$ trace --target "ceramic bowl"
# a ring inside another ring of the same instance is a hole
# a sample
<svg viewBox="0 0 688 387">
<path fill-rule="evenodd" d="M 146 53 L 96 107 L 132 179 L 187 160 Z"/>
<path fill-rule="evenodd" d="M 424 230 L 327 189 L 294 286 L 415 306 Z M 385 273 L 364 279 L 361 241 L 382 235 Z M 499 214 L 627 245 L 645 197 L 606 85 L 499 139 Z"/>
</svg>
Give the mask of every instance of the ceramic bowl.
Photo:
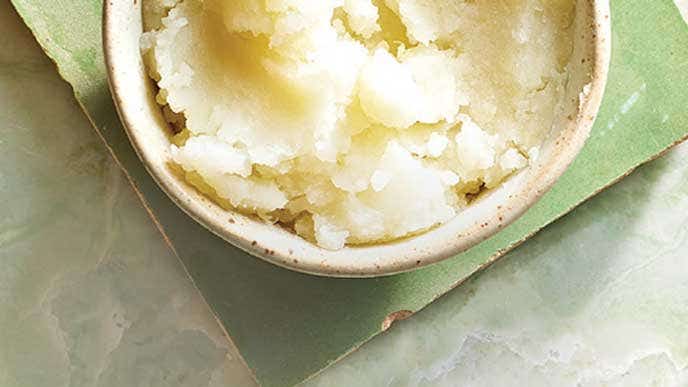
<svg viewBox="0 0 688 387">
<path fill-rule="evenodd" d="M 608 1 L 578 0 L 573 53 L 566 95 L 566 110 L 556 121 L 554 129 L 542 148 L 538 160 L 525 171 L 511 178 L 499 188 L 488 193 L 453 220 L 425 234 L 389 243 L 359 247 L 347 247 L 338 251 L 325 250 L 277 226 L 221 208 L 178 177 L 170 167 L 170 130 L 155 99 L 155 85 L 148 76 L 140 52 L 139 40 L 142 33 L 141 1 L 106 0 L 104 8 L 104 48 L 111 91 L 120 116 L 133 146 L 147 169 L 159 185 L 178 206 L 198 222 L 231 244 L 271 263 L 300 272 L 333 277 L 370 277 L 394 274 L 415 269 L 444 260 L 466 250 L 496 233 L 519 217 L 541 197 L 563 173 L 579 152 L 587 139 L 600 105 L 606 81 L 610 55 L 610 26 Z"/>
</svg>

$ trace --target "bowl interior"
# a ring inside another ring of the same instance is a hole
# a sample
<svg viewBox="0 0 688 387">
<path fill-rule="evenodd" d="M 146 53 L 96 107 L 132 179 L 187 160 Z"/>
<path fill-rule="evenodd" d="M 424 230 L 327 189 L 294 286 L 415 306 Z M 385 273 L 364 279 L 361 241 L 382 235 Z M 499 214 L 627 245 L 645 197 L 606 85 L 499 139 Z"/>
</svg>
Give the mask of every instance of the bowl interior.
<svg viewBox="0 0 688 387">
<path fill-rule="evenodd" d="M 610 29 L 608 1 L 577 0 L 573 54 L 571 59 L 563 112 L 557 118 L 552 132 L 546 141 L 535 164 L 487 194 L 451 221 L 422 235 L 380 245 L 345 248 L 336 252 L 322 249 L 281 228 L 244 215 L 221 208 L 178 177 L 169 166 L 170 130 L 155 99 L 156 88 L 148 76 L 140 52 L 139 40 L 142 33 L 141 1 L 106 1 L 103 31 L 105 52 L 111 91 L 129 138 L 150 174 L 175 203 L 197 221 L 232 244 L 270 262 L 293 270 L 319 275 L 342 277 L 367 277 L 393 274 L 432 264 L 466 250 L 497 232 L 515 220 L 541 197 L 554 183 L 578 154 L 588 136 L 600 105 L 605 85 L 610 53 Z"/>
</svg>

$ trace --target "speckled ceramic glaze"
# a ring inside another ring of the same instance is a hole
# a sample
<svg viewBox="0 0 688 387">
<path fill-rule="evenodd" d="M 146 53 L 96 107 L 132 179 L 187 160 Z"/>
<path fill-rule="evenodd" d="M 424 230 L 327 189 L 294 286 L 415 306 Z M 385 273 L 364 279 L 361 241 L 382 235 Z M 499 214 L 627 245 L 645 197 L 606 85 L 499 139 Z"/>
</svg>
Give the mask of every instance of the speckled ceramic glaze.
<svg viewBox="0 0 688 387">
<path fill-rule="evenodd" d="M 275 225 L 221 208 L 184 181 L 170 169 L 170 130 L 155 99 L 155 86 L 148 76 L 139 50 L 139 39 L 142 32 L 141 1 L 107 0 L 105 4 L 103 33 L 106 61 L 113 98 L 133 146 L 150 173 L 160 186 L 179 207 L 204 226 L 230 243 L 262 259 L 289 269 L 317 275 L 340 277 L 370 277 L 399 273 L 435 263 L 464 251 L 494 234 L 515 220 L 539 199 L 563 173 L 579 152 L 588 137 L 601 102 L 606 81 L 611 49 L 608 1 L 578 0 L 573 51 L 566 94 L 566 108 L 555 124 L 555 129 L 545 143 L 536 163 L 523 172 L 511 178 L 499 188 L 489 193 L 451 221 L 425 234 L 390 243 L 359 247 L 347 247 L 338 251 L 325 250 Z"/>
</svg>

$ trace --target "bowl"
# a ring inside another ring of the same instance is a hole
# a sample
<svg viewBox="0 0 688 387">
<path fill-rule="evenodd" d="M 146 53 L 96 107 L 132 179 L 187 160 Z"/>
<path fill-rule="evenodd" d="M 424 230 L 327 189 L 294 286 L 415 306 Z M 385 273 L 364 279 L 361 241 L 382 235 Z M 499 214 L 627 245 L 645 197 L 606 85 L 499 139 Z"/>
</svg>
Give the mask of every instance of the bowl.
<svg viewBox="0 0 688 387">
<path fill-rule="evenodd" d="M 337 251 L 325 250 L 280 227 L 240 213 L 223 209 L 180 178 L 170 167 L 170 130 L 155 99 L 156 87 L 148 75 L 141 56 L 139 41 L 142 31 L 142 1 L 106 0 L 104 6 L 103 39 L 109 82 L 114 101 L 131 143 L 150 174 L 169 197 L 185 212 L 209 230 L 233 245 L 269 262 L 299 272 L 332 277 L 375 277 L 408 271 L 438 262 L 461 253 L 498 232 L 518 218 L 547 192 L 579 153 L 589 135 L 600 105 L 607 77 L 611 47 L 609 1 L 577 0 L 573 50 L 563 113 L 556 119 L 554 129 L 545 142 L 535 163 L 483 197 L 449 222 L 421 235 L 383 244 L 344 248 Z"/>
</svg>

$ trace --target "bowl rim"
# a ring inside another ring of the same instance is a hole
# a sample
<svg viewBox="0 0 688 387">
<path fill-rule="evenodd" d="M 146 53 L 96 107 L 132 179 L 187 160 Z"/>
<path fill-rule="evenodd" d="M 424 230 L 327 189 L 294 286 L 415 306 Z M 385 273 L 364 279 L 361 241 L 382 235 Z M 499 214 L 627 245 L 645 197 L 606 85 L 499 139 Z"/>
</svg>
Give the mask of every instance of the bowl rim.
<svg viewBox="0 0 688 387">
<path fill-rule="evenodd" d="M 609 0 L 578 0 L 589 5 L 591 12 L 592 59 L 590 81 L 579 97 L 578 115 L 562 131 L 570 135 L 562 141 L 557 141 L 556 151 L 561 151 L 554 163 L 543 167 L 522 187 L 517 195 L 510 195 L 500 210 L 485 218 L 485 222 L 474 225 L 441 241 L 428 242 L 435 230 L 413 237 L 391 243 L 364 247 L 347 247 L 338 251 L 325 250 L 289 233 L 274 225 L 263 223 L 261 227 L 251 223 L 262 223 L 234 211 L 223 209 L 208 199 L 199 196 L 195 189 L 171 174 L 167 165 L 152 155 L 152 151 L 140 135 L 143 130 L 159 130 L 159 128 L 140 128 L 136 121 L 136 107 L 126 102 L 127 78 L 131 70 L 118 65 L 127 54 L 120 50 L 118 40 L 122 33 L 122 25 L 116 7 L 141 8 L 141 2 L 126 2 L 115 0 L 105 0 L 103 8 L 102 38 L 108 82 L 115 106 L 127 135 L 139 158 L 156 183 L 178 207 L 207 229 L 228 242 L 258 258 L 287 269 L 308 274 L 330 277 L 361 278 L 391 275 L 409 271 L 437 263 L 465 251 L 492 236 L 516 220 L 539 200 L 555 183 L 577 156 L 588 138 L 601 104 L 606 84 L 611 55 L 611 28 Z M 249 233 L 241 227 L 259 231 L 260 238 Z M 217 217 L 218 211 L 225 213 L 225 217 Z M 401 244 L 396 249 L 383 247 Z M 348 253 L 352 259 L 343 258 Z M 375 257 L 367 259 L 374 252 Z"/>
</svg>

